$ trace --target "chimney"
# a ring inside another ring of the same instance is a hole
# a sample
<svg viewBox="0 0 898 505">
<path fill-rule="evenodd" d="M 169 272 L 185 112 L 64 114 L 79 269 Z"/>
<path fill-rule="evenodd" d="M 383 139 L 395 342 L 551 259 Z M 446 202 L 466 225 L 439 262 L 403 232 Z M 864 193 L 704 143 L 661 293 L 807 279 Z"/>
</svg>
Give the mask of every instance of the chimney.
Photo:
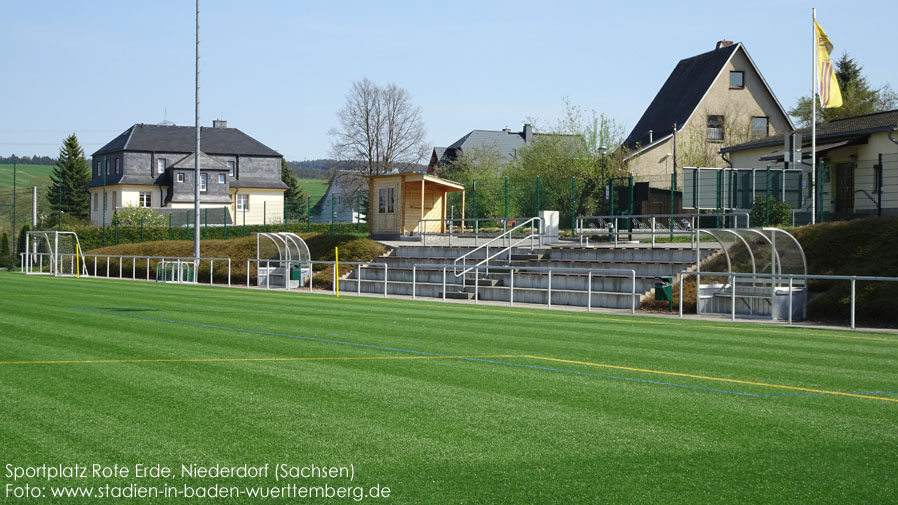
<svg viewBox="0 0 898 505">
<path fill-rule="evenodd" d="M 213 120 L 213 128 L 227 128 L 227 121 L 225 120 Z"/>
<path fill-rule="evenodd" d="M 653 130 L 650 129 L 648 132 L 649 138 L 649 143 L 650 145 L 653 141 Z"/>
<path fill-rule="evenodd" d="M 733 45 L 733 42 L 728 40 L 721 40 L 716 43 L 716 45 L 715 49 L 719 49 Z"/>
<path fill-rule="evenodd" d="M 533 135 L 533 129 L 531 124 L 524 124 L 523 131 L 523 136 L 525 143 L 529 143 L 532 139 Z"/>
</svg>

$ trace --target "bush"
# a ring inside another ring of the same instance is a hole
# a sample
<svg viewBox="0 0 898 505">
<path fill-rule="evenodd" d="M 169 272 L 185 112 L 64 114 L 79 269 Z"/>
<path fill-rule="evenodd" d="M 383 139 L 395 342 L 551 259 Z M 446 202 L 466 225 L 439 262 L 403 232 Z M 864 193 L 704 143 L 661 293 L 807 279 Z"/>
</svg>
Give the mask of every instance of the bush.
<svg viewBox="0 0 898 505">
<path fill-rule="evenodd" d="M 770 213 L 769 224 L 766 219 L 767 205 L 767 197 L 759 197 L 755 199 L 750 215 L 751 224 L 754 226 L 790 226 L 792 219 L 791 207 L 788 203 L 780 201 L 775 198 L 771 197 L 770 206 Z"/>
<path fill-rule="evenodd" d="M 113 223 L 119 226 L 130 227 L 165 226 L 168 221 L 165 216 L 158 214 L 151 209 L 147 208 L 138 207 L 133 204 L 118 210 L 113 217 Z"/>
</svg>

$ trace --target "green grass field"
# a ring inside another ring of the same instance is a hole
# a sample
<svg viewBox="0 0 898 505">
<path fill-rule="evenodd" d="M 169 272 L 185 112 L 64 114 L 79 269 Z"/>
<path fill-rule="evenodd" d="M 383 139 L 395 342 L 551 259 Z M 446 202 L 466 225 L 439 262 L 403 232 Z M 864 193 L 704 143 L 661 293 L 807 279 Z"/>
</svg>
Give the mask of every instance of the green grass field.
<svg viewBox="0 0 898 505">
<path fill-rule="evenodd" d="M 329 182 L 324 179 L 299 179 L 300 185 L 305 189 L 309 196 L 309 200 L 312 206 L 314 207 L 322 197 L 326 194 Z"/>
<path fill-rule="evenodd" d="M 21 190 L 30 190 L 32 186 L 40 186 L 50 182 L 50 176 L 53 170 L 54 166 L 43 165 L 17 164 L 15 177 L 16 189 Z M 0 189 L 13 188 L 13 164 L 0 164 Z"/>
<path fill-rule="evenodd" d="M 471 305 L 151 284 L 129 281 L 59 279 L 0 273 L 0 288 L 6 295 L 0 310 L 0 418 L 2 493 L 30 484 L 49 494 L 56 485 L 97 489 L 103 486 L 207 487 L 342 486 L 389 486 L 391 497 L 364 501 L 410 504 L 747 503 L 895 503 L 898 499 L 898 335 Z M 181 476 L 181 465 L 350 466 L 355 477 L 309 477 L 276 482 L 271 474 L 266 478 L 193 478 Z M 12 480 L 6 466 L 70 465 L 140 465 L 170 466 L 172 478 L 101 477 Z M 89 498 L 38 498 L 15 500 L 1 493 L 2 503 L 105 503 Z M 296 499 L 261 500 L 240 496 L 224 503 L 292 502 Z M 129 503 L 182 503 L 185 499 L 143 498 Z"/>
</svg>

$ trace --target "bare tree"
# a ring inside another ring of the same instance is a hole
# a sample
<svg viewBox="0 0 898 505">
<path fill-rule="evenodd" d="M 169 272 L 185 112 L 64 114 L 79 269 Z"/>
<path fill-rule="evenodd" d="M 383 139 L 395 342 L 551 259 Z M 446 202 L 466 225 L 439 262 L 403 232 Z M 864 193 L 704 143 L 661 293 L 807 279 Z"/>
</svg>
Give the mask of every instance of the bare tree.
<svg viewBox="0 0 898 505">
<path fill-rule="evenodd" d="M 395 169 L 402 170 L 422 160 L 427 150 L 424 140 L 425 134 L 421 108 L 413 105 L 409 93 L 395 84 L 381 87 L 365 78 L 353 83 L 344 105 L 337 113 L 339 125 L 328 133 L 333 137 L 332 152 L 335 158 L 348 162 L 360 175 L 373 175 L 390 172 Z"/>
</svg>

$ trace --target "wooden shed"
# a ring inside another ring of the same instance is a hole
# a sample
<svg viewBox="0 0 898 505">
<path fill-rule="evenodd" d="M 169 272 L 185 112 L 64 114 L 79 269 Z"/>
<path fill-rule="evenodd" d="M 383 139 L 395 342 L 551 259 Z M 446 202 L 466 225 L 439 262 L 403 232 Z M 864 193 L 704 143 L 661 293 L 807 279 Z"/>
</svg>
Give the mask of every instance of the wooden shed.
<svg viewBox="0 0 898 505">
<path fill-rule="evenodd" d="M 369 176 L 369 211 L 368 215 L 369 233 L 375 236 L 396 236 L 419 231 L 419 220 L 424 219 L 443 220 L 447 219 L 447 192 L 462 192 L 462 219 L 464 215 L 464 185 L 421 173 L 400 173 L 396 174 Z M 443 233 L 447 230 L 445 222 L 433 221 L 426 224 L 428 232 Z"/>
</svg>

